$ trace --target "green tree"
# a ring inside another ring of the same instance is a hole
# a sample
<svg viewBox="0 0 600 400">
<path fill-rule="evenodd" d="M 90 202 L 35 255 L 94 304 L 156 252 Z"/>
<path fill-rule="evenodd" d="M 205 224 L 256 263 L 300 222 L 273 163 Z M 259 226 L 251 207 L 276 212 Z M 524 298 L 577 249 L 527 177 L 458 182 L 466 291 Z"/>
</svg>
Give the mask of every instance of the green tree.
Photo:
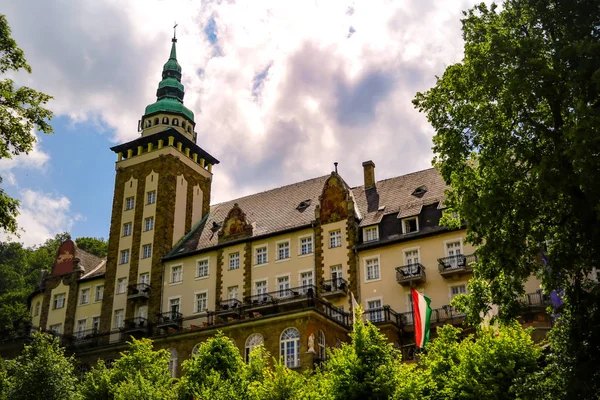
<svg viewBox="0 0 600 400">
<path fill-rule="evenodd" d="M 52 133 L 52 127 L 46 122 L 52 118 L 52 112 L 42 107 L 52 98 L 45 94 L 24 86 L 15 88 L 14 81 L 8 78 L 0 81 L 0 158 L 10 158 L 14 155 L 31 151 L 36 140 L 33 129 L 46 133 Z M 15 41 L 11 36 L 11 31 L 5 16 L 0 13 L 0 74 L 4 74 L 9 70 L 17 71 L 23 69 L 31 74 L 31 69 L 25 59 L 23 51 L 18 47 Z M 17 233 L 17 226 L 16 217 L 18 213 L 18 200 L 10 197 L 0 187 L 0 229 L 13 233 Z"/>
<path fill-rule="evenodd" d="M 74 374 L 74 358 L 65 356 L 64 350 L 60 345 L 59 340 L 53 336 L 41 333 L 34 333 L 31 344 L 25 346 L 20 355 L 14 360 L 8 362 L 7 369 L 9 378 L 8 383 L 7 398 L 13 400 L 35 400 L 39 399 L 52 400 L 66 400 L 79 398 L 76 388 L 77 379 Z"/>
<path fill-rule="evenodd" d="M 128 350 L 124 351 L 119 359 L 115 361 L 111 369 L 106 368 L 103 362 L 99 361 L 86 376 L 81 385 L 81 394 L 84 399 L 129 400 L 141 399 L 146 400 L 167 400 L 176 398 L 175 386 L 168 367 L 170 356 L 169 352 L 165 350 L 154 351 L 152 340 L 148 339 L 132 340 L 129 344 Z"/>
<path fill-rule="evenodd" d="M 493 303 L 500 305 L 500 318 L 508 320 L 517 314 L 525 280 L 534 273 L 541 278 L 546 292 L 564 288 L 565 309 L 559 325 L 569 334 L 552 336 L 563 342 L 552 341 L 552 351 L 564 353 L 558 358 L 564 362 L 568 397 L 593 398 L 600 390 L 600 370 L 589 365 L 600 365 L 600 331 L 591 323 L 600 320 L 598 283 L 588 280 L 600 262 L 600 178 L 598 172 L 598 156 L 600 148 L 600 10 L 597 0 L 506 0 L 502 7 L 479 5 L 465 13 L 462 26 L 465 45 L 463 62 L 449 66 L 433 88 L 416 96 L 413 104 L 425 113 L 436 132 L 434 139 L 435 166 L 439 168 L 445 181 L 451 186 L 446 203 L 450 211 L 445 219 L 452 227 L 460 223 L 449 216 L 456 215 L 468 222 L 467 240 L 478 246 L 479 261 L 470 287 L 471 295 L 465 302 L 472 324 Z M 540 253 L 547 242 L 548 265 L 541 268 Z"/>
<path fill-rule="evenodd" d="M 108 249 L 108 243 L 103 238 L 85 237 L 80 237 L 75 240 L 77 247 L 87 252 L 95 255 L 102 258 L 106 257 Z"/>
</svg>

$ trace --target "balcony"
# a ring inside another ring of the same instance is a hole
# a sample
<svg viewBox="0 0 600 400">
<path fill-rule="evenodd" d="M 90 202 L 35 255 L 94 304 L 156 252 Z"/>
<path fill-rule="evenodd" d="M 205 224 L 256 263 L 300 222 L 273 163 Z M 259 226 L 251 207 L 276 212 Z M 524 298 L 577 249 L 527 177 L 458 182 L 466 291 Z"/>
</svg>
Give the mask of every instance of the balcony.
<svg viewBox="0 0 600 400">
<path fill-rule="evenodd" d="M 272 292 L 258 294 L 251 296 L 244 297 L 244 307 L 247 308 L 262 307 L 300 301 L 314 298 L 316 291 L 316 287 L 312 285 L 306 285 L 298 287 L 282 289 Z"/>
<path fill-rule="evenodd" d="M 520 299 L 520 303 L 526 308 L 533 309 L 544 309 L 551 304 L 550 296 L 545 294 L 540 290 L 533 293 L 529 293 L 525 295 Z"/>
<path fill-rule="evenodd" d="M 131 334 L 136 333 L 144 333 L 142 334 L 148 333 L 149 328 L 147 319 L 142 317 L 134 317 L 136 318 L 125 319 L 123 327 L 119 328 L 122 333 L 127 333 Z"/>
<path fill-rule="evenodd" d="M 449 305 L 445 305 L 439 308 L 432 309 L 432 313 L 430 319 L 430 324 L 435 324 L 448 323 L 452 324 L 456 322 L 462 322 L 464 315 L 457 310 L 453 307 Z M 400 314 L 400 320 L 403 327 L 409 327 L 414 326 L 414 314 L 412 311 Z"/>
<path fill-rule="evenodd" d="M 159 314 L 158 319 L 156 326 L 157 328 L 170 329 L 175 329 L 177 330 L 181 328 L 182 324 L 182 313 L 175 311 L 169 311 L 171 312 L 166 312 Z"/>
<path fill-rule="evenodd" d="M 438 265 L 440 274 L 445 278 L 450 278 L 460 276 L 466 274 L 471 273 L 473 268 L 473 264 L 477 262 L 477 256 L 473 254 L 471 255 L 464 255 L 460 254 L 460 255 L 451 256 L 443 258 L 438 259 Z"/>
<path fill-rule="evenodd" d="M 401 266 L 396 268 L 396 276 L 397 282 L 403 286 L 408 286 L 412 287 L 426 282 L 425 268 L 421 263 L 408 264 L 410 265 Z"/>
<path fill-rule="evenodd" d="M 148 299 L 150 295 L 151 289 L 149 284 L 143 283 L 128 285 L 127 299 L 134 299 L 138 298 L 143 299 Z"/>
<path fill-rule="evenodd" d="M 73 338 L 72 342 L 74 347 L 92 347 L 97 345 L 99 340 L 99 330 L 94 328 L 86 330 L 77 331 L 73 334 Z"/>
<path fill-rule="evenodd" d="M 332 298 L 345 297 L 348 292 L 348 284 L 346 280 L 342 278 L 336 278 L 334 279 L 326 280 L 322 283 L 321 290 L 321 296 L 324 298 Z"/>
<path fill-rule="evenodd" d="M 386 323 L 391 323 L 400 327 L 401 315 L 392 309 L 387 305 L 382 306 L 384 307 L 369 309 L 365 309 L 363 313 L 363 319 L 367 320 L 376 325 Z"/>
</svg>

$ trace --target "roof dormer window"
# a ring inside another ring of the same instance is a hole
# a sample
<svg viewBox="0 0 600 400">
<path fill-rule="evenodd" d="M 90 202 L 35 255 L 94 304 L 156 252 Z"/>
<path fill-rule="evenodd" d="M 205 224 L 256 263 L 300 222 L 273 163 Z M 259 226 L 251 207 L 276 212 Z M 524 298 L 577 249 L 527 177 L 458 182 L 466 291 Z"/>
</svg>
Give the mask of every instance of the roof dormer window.
<svg viewBox="0 0 600 400">
<path fill-rule="evenodd" d="M 402 220 L 402 230 L 404 234 L 412 233 L 420 231 L 419 230 L 419 224 L 418 217 L 414 217 L 406 218 Z"/>
<path fill-rule="evenodd" d="M 417 197 L 421 197 L 426 193 L 428 189 L 427 186 L 423 185 L 416 188 L 411 195 Z"/>
<path fill-rule="evenodd" d="M 301 201 L 297 207 L 296 208 L 299 212 L 303 212 L 305 210 L 309 207 L 311 203 L 311 199 L 306 200 L 302 201 Z"/>
<path fill-rule="evenodd" d="M 363 228 L 363 241 L 366 242 L 375 241 L 379 239 L 378 226 L 374 225 L 375 226 L 371 226 Z"/>
</svg>

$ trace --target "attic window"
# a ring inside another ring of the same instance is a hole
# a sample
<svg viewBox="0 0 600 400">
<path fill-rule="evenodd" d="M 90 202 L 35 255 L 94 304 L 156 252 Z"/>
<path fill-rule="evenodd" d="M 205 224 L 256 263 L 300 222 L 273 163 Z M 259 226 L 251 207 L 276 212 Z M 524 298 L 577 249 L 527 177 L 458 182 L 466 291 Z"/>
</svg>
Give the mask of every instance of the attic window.
<svg viewBox="0 0 600 400">
<path fill-rule="evenodd" d="M 420 197 L 424 195 L 427 191 L 427 186 L 420 186 L 413 191 L 412 195 L 416 197 Z"/>
<path fill-rule="evenodd" d="M 384 204 L 382 207 L 381 205 L 378 209 L 378 212 L 381 212 L 385 210 L 386 206 Z"/>
<path fill-rule="evenodd" d="M 305 210 L 309 207 L 311 203 L 311 199 L 306 200 L 302 201 L 301 201 L 297 207 L 296 208 L 299 212 L 303 212 Z"/>
<path fill-rule="evenodd" d="M 220 224 L 214 221 L 213 222 L 211 229 L 212 232 L 215 233 L 220 230 Z"/>
</svg>

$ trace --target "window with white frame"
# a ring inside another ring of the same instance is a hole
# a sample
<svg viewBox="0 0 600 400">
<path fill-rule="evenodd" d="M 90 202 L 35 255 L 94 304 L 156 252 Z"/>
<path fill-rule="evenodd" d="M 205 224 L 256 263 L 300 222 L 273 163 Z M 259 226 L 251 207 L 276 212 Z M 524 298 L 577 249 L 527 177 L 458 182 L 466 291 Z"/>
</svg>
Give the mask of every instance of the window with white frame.
<svg viewBox="0 0 600 400">
<path fill-rule="evenodd" d="M 455 297 L 461 294 L 466 294 L 467 292 L 465 283 L 460 285 L 452 286 L 450 288 L 450 300 L 451 300 Z"/>
<path fill-rule="evenodd" d="M 86 329 L 87 325 L 87 319 L 81 319 L 77 321 L 76 326 L 76 338 L 82 338 Z"/>
<path fill-rule="evenodd" d="M 149 285 L 150 283 L 150 274 L 148 273 L 143 273 L 138 276 L 138 283 L 143 284 Z"/>
<path fill-rule="evenodd" d="M 129 262 L 130 252 L 129 248 L 121 251 L 120 260 L 120 264 L 125 264 Z"/>
<path fill-rule="evenodd" d="M 127 282 L 127 278 L 125 277 L 117 279 L 116 292 L 116 294 L 124 294 L 126 291 Z"/>
<path fill-rule="evenodd" d="M 41 307 L 41 303 L 38 301 L 36 304 L 34 314 L 34 316 L 38 316 L 40 313 Z"/>
<path fill-rule="evenodd" d="M 154 204 L 156 201 L 156 191 L 150 191 L 148 192 L 147 193 L 147 200 L 146 204 Z"/>
<path fill-rule="evenodd" d="M 405 234 L 419 231 L 419 228 L 418 217 L 409 217 L 411 218 L 406 218 L 402 220 L 402 225 L 403 233 Z"/>
<path fill-rule="evenodd" d="M 134 197 L 127 197 L 125 201 L 125 210 L 130 210 L 134 208 Z"/>
<path fill-rule="evenodd" d="M 289 297 L 291 293 L 290 292 L 290 280 L 289 276 L 279 276 L 281 277 L 277 277 L 277 290 L 279 291 L 278 296 L 281 297 Z"/>
<path fill-rule="evenodd" d="M 132 233 L 132 223 L 130 222 L 123 224 L 123 236 L 130 236 Z"/>
<path fill-rule="evenodd" d="M 180 311 L 180 305 L 181 299 L 178 297 L 174 298 L 169 299 L 169 310 L 173 317 L 179 313 Z"/>
<path fill-rule="evenodd" d="M 235 270 L 239 269 L 240 265 L 240 256 L 239 252 L 234 252 L 236 253 L 231 253 L 229 256 L 229 270 Z"/>
<path fill-rule="evenodd" d="M 56 294 L 54 297 L 53 305 L 53 309 L 59 309 L 64 307 L 65 303 L 66 294 L 64 293 L 59 293 L 61 294 Z"/>
<path fill-rule="evenodd" d="M 195 307 L 194 312 L 197 313 L 203 312 L 207 310 L 208 308 L 208 293 L 206 292 L 199 292 L 201 293 L 196 293 L 195 298 Z"/>
<path fill-rule="evenodd" d="M 300 238 L 300 255 L 305 255 L 313 253 L 313 240 L 312 236 L 310 236 L 306 237 Z"/>
<path fill-rule="evenodd" d="M 277 243 L 277 259 L 280 260 L 286 259 L 290 258 L 290 245 L 289 241 L 287 241 L 283 242 Z"/>
<path fill-rule="evenodd" d="M 458 241 L 446 242 L 445 247 L 446 256 L 448 257 L 446 262 L 446 266 L 452 268 L 457 268 L 464 265 L 462 254 L 462 250 L 461 241 L 457 240 Z"/>
<path fill-rule="evenodd" d="M 196 274 L 196 278 L 205 278 L 209 276 L 209 260 L 207 259 L 202 259 L 204 260 L 199 260 L 197 261 Z"/>
<path fill-rule="evenodd" d="M 153 216 L 145 218 L 144 223 L 144 230 L 147 231 L 153 230 L 154 224 L 154 217 Z"/>
<path fill-rule="evenodd" d="M 94 316 L 92 319 L 92 324 L 91 328 L 93 333 L 97 333 L 99 332 L 100 324 L 100 316 Z"/>
<path fill-rule="evenodd" d="M 266 280 L 262 280 L 260 281 L 256 281 L 255 284 L 255 293 L 258 295 L 266 294 L 268 291 L 267 282 Z"/>
<path fill-rule="evenodd" d="M 51 332 L 55 334 L 61 334 L 62 332 L 62 323 L 60 323 L 58 324 L 50 325 L 49 329 L 50 331 Z"/>
<path fill-rule="evenodd" d="M 80 299 L 79 304 L 81 305 L 85 305 L 90 303 L 90 297 L 91 289 L 89 288 L 82 288 L 80 292 Z"/>
<path fill-rule="evenodd" d="M 376 280 L 380 279 L 380 272 L 379 259 L 377 258 L 373 258 L 365 260 L 366 278 L 367 281 Z"/>
<path fill-rule="evenodd" d="M 142 259 L 149 258 L 152 256 L 152 244 L 144 244 L 142 247 Z"/>
<path fill-rule="evenodd" d="M 409 250 L 404 252 L 405 262 L 406 265 L 411 265 L 416 264 L 420 262 L 419 252 L 418 248 L 413 250 Z"/>
<path fill-rule="evenodd" d="M 374 225 L 376 226 L 372 226 L 363 228 L 363 241 L 365 242 L 374 241 L 379 239 L 378 228 L 378 226 Z"/>
<path fill-rule="evenodd" d="M 171 267 L 171 276 L 170 283 L 175 283 L 182 282 L 183 274 L 183 267 L 180 265 L 176 266 Z"/>
<path fill-rule="evenodd" d="M 295 328 L 288 328 L 282 332 L 280 339 L 280 356 L 282 357 L 286 367 L 291 368 L 300 367 L 300 336 L 299 331 Z"/>
<path fill-rule="evenodd" d="M 172 348 L 169 349 L 170 357 L 168 367 L 170 374 L 171 377 L 174 378 L 176 377 L 177 368 L 178 360 L 178 354 L 176 349 Z"/>
<path fill-rule="evenodd" d="M 95 292 L 94 301 L 97 302 L 102 301 L 103 299 L 104 285 L 99 285 L 95 286 Z"/>
<path fill-rule="evenodd" d="M 267 253 L 267 246 L 260 246 L 262 247 L 258 247 L 255 249 L 256 259 L 256 265 L 265 264 L 268 262 Z"/>
<path fill-rule="evenodd" d="M 343 276 L 342 265 L 335 265 L 330 267 L 331 279 L 335 281 L 339 280 L 344 277 Z"/>
<path fill-rule="evenodd" d="M 117 329 L 123 327 L 124 319 L 124 309 L 114 310 L 114 328 Z"/>
<path fill-rule="evenodd" d="M 258 333 L 255 333 L 250 335 L 247 339 L 245 343 L 245 358 L 246 362 L 250 362 L 250 355 L 253 349 L 260 345 L 264 343 L 264 339 L 262 335 Z"/>
<path fill-rule="evenodd" d="M 232 286 L 227 288 L 227 298 L 231 300 L 234 299 L 238 299 L 238 296 L 239 290 L 238 286 Z"/>
<path fill-rule="evenodd" d="M 367 302 L 367 311 L 368 317 L 371 322 L 379 322 L 383 321 L 382 304 L 382 300 L 380 299 L 376 299 L 368 301 Z"/>
<path fill-rule="evenodd" d="M 332 248 L 340 247 L 342 246 L 341 235 L 341 230 L 335 230 L 329 232 L 329 247 Z"/>
<path fill-rule="evenodd" d="M 312 286 L 314 282 L 313 275 L 313 271 L 308 271 L 304 272 L 300 272 L 300 284 L 303 288 L 307 289 Z"/>
<path fill-rule="evenodd" d="M 326 340 L 324 332 L 320 329 L 318 332 L 318 355 L 320 360 L 325 360 L 326 358 Z"/>
</svg>

